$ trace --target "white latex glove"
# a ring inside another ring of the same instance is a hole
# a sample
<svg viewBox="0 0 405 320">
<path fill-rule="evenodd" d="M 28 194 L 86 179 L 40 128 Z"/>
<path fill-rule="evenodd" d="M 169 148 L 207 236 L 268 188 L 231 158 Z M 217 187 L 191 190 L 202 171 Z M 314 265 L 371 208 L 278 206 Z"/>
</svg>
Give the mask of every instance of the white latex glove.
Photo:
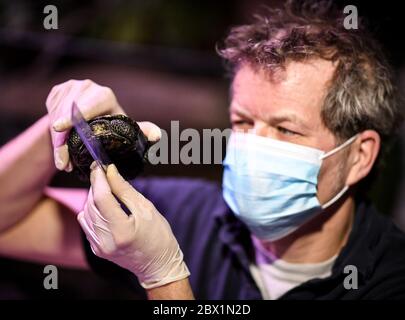
<svg viewBox="0 0 405 320">
<path fill-rule="evenodd" d="M 84 209 L 78 216 L 78 220 L 88 239 L 94 254 L 111 261 L 132 272 L 137 276 L 142 286 L 146 289 L 158 287 L 168 283 L 183 279 L 191 275 L 183 259 L 183 254 L 173 233 L 170 226 L 166 220 L 157 210 L 151 202 L 138 192 L 126 181 L 121 176 L 114 165 L 107 166 L 107 175 L 93 162 L 91 174 L 91 186 Z M 112 194 L 117 196 L 126 206 L 133 213 L 128 217 Z"/>
<path fill-rule="evenodd" d="M 55 167 L 60 170 L 72 171 L 72 165 L 69 159 L 68 148 L 66 144 L 67 135 L 72 126 L 71 117 L 71 110 L 73 101 L 75 101 L 86 120 L 102 115 L 111 114 L 126 114 L 119 104 L 113 92 L 110 88 L 99 85 L 90 80 L 70 80 L 61 84 L 54 86 L 47 98 L 46 105 L 49 115 L 50 121 L 52 142 L 54 150 Z M 155 125 L 149 122 L 140 122 L 139 124 L 149 141 L 154 142 L 159 141 L 161 134 L 160 129 Z"/>
</svg>

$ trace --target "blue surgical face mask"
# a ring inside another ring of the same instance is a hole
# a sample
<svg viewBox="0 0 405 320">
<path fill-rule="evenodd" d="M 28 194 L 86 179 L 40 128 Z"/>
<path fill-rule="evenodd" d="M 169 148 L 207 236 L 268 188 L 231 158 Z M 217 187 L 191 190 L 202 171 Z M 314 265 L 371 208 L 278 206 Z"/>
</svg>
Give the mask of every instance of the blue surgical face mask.
<svg viewBox="0 0 405 320">
<path fill-rule="evenodd" d="M 263 240 L 274 241 L 289 235 L 309 220 L 337 201 L 347 190 L 347 185 L 334 197 L 321 206 L 317 198 L 317 187 L 319 171 L 323 160 L 351 144 L 357 136 L 353 137 L 338 147 L 327 153 L 321 150 L 246 133 L 232 133 L 228 143 L 226 156 L 223 163 L 224 167 L 223 182 L 223 196 L 228 205 L 240 220 L 244 222 L 256 237 Z"/>
</svg>

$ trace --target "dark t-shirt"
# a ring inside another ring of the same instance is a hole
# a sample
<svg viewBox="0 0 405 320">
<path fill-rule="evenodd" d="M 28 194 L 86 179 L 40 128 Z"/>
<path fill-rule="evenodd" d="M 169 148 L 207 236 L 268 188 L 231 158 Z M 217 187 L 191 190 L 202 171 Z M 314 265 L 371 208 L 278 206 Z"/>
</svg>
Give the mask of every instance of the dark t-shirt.
<svg viewBox="0 0 405 320">
<path fill-rule="evenodd" d="M 238 220 L 223 201 L 221 187 L 215 183 L 194 179 L 147 178 L 134 181 L 132 185 L 154 204 L 159 211 L 169 222 L 183 252 L 185 261 L 191 272 L 190 281 L 196 299 L 262 299 L 260 292 L 251 275 L 248 265 L 254 260 L 254 252 L 249 232 L 243 223 Z M 331 276 L 323 279 L 311 279 L 286 293 L 279 299 L 405 299 L 405 235 L 387 218 L 377 213 L 371 204 L 366 201 L 358 201 L 354 224 L 347 244 L 340 253 L 333 266 Z M 88 261 L 95 271 L 106 277 L 120 280 L 141 295 L 145 296 L 134 275 L 108 261 L 98 258 L 92 253 L 86 240 L 84 240 Z M 344 284 L 346 278 L 346 283 L 353 288 L 355 276 L 352 265 L 357 269 L 358 289 L 347 289 Z"/>
</svg>

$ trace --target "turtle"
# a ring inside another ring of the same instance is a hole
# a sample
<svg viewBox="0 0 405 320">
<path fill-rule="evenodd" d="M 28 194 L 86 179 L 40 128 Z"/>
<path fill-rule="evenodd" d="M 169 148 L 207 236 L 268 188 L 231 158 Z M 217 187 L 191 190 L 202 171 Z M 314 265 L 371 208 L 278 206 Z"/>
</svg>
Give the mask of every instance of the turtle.
<svg viewBox="0 0 405 320">
<path fill-rule="evenodd" d="M 105 115 L 96 117 L 87 121 L 92 131 L 95 138 L 99 139 L 105 150 L 111 162 L 115 164 L 121 175 L 127 180 L 135 178 L 143 169 L 144 165 L 147 160 L 147 152 L 149 145 L 148 140 L 136 122 L 128 116 L 121 114 L 115 115 Z M 73 166 L 73 172 L 76 172 L 83 181 L 89 180 L 90 172 L 90 164 L 94 161 L 74 127 L 70 132 L 67 140 L 68 150 Z"/>
</svg>

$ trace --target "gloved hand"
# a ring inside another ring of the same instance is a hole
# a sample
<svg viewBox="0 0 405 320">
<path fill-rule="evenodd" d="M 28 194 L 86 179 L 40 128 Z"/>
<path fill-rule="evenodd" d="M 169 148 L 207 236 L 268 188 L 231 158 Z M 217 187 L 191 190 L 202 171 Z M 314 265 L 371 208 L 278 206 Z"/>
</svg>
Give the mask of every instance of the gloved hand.
<svg viewBox="0 0 405 320">
<path fill-rule="evenodd" d="M 84 209 L 78 216 L 78 220 L 88 239 L 94 254 L 111 261 L 133 272 L 138 278 L 142 286 L 146 289 L 158 287 L 168 283 L 183 279 L 191 275 L 183 259 L 183 254 L 173 233 L 170 226 L 166 220 L 157 210 L 154 205 L 122 178 L 114 165 L 107 166 L 107 175 L 93 162 L 91 174 L 91 186 Z M 112 194 L 117 196 L 126 206 L 133 213 L 128 217 Z"/>
<path fill-rule="evenodd" d="M 97 116 L 108 114 L 126 114 L 119 104 L 114 94 L 110 88 L 99 85 L 90 80 L 70 80 L 61 84 L 54 86 L 47 98 L 46 105 L 49 115 L 51 128 L 50 129 L 54 151 L 55 166 L 60 170 L 72 171 L 72 165 L 69 159 L 68 148 L 66 142 L 68 133 L 72 126 L 71 117 L 71 110 L 73 101 L 76 102 L 85 119 L 88 120 Z M 159 141 L 161 134 L 160 129 L 152 123 L 148 122 L 140 122 L 139 125 L 141 129 L 147 137 L 149 141 L 154 142 Z"/>
</svg>

